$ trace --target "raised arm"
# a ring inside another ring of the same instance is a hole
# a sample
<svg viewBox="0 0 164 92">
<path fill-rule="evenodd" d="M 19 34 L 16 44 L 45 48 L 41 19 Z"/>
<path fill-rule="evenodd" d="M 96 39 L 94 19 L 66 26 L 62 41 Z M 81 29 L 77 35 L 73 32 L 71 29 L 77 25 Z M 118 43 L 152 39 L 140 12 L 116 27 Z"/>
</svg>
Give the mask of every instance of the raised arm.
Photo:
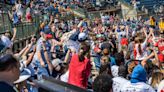
<svg viewBox="0 0 164 92">
<path fill-rule="evenodd" d="M 152 40 L 155 45 L 155 39 L 154 32 L 151 32 L 151 34 L 153 38 L 153 40 Z"/>
<path fill-rule="evenodd" d="M 16 28 L 13 28 L 13 36 L 11 40 L 13 43 L 16 37 L 17 31 L 17 29 Z"/>
<path fill-rule="evenodd" d="M 24 51 L 22 56 L 26 56 L 29 51 L 31 48 L 33 44 L 31 43 L 26 47 L 28 48 Z"/>
<path fill-rule="evenodd" d="M 150 30 L 149 34 L 147 34 L 146 30 L 147 32 L 146 28 L 143 28 L 143 31 L 146 37 L 145 42 L 144 40 L 144 44 L 145 46 L 147 42 L 152 34 L 153 30 Z"/>
<path fill-rule="evenodd" d="M 28 47 L 27 45 L 26 47 L 21 50 L 18 54 L 17 57 L 22 57 L 23 53 L 25 52 Z"/>
<path fill-rule="evenodd" d="M 154 56 L 155 55 L 153 51 L 152 53 L 143 60 L 141 61 L 141 65 L 144 66 L 146 65 L 147 61 L 148 60 Z"/>
<path fill-rule="evenodd" d="M 36 46 L 35 48 L 34 46 L 33 51 L 30 55 L 25 63 L 27 67 L 29 64 L 30 64 L 33 58 L 36 51 Z"/>
<path fill-rule="evenodd" d="M 50 21 L 48 25 L 50 27 L 54 19 L 52 15 L 50 18 Z"/>
<path fill-rule="evenodd" d="M 40 63 L 42 67 L 45 67 L 45 64 L 41 55 L 41 51 L 38 51 L 36 52 Z"/>
<path fill-rule="evenodd" d="M 44 62 L 41 54 L 42 48 L 42 43 L 44 43 L 44 41 L 42 42 L 38 42 L 36 46 L 36 53 L 38 57 L 40 63 L 42 67 L 45 67 L 45 63 Z"/>
<path fill-rule="evenodd" d="M 9 18 L 12 20 L 13 17 L 10 11 L 8 11 Z"/>
<path fill-rule="evenodd" d="M 156 51 L 157 47 L 154 47 L 153 50 L 155 56 L 156 64 L 158 67 L 161 67 L 161 63 L 159 61 L 158 55 Z"/>
<path fill-rule="evenodd" d="M 67 53 L 64 60 L 65 63 L 68 63 L 69 57 L 70 57 L 71 49 L 68 49 Z"/>
<path fill-rule="evenodd" d="M 48 68 L 50 72 L 50 74 L 52 74 L 53 68 L 53 66 L 51 62 L 50 61 L 47 50 L 44 42 L 43 46 L 44 54 L 46 61 L 48 65 Z"/>
<path fill-rule="evenodd" d="M 24 52 L 22 56 L 26 56 L 29 51 L 32 47 L 36 41 L 36 40 L 37 39 L 32 37 L 31 39 L 31 43 L 26 47 L 28 47 Z"/>
</svg>

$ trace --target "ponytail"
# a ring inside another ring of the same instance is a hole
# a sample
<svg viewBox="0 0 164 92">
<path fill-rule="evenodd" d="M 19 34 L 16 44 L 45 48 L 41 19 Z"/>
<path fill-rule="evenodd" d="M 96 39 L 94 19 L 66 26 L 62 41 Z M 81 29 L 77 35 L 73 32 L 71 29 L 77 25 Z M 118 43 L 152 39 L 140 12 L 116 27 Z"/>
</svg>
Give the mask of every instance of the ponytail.
<svg viewBox="0 0 164 92">
<path fill-rule="evenodd" d="M 139 54 L 142 55 L 142 51 L 141 44 L 139 43 L 138 47 L 139 51 Z"/>
<path fill-rule="evenodd" d="M 78 56 L 80 62 L 84 61 L 85 58 L 84 51 L 83 51 L 79 53 Z"/>
</svg>

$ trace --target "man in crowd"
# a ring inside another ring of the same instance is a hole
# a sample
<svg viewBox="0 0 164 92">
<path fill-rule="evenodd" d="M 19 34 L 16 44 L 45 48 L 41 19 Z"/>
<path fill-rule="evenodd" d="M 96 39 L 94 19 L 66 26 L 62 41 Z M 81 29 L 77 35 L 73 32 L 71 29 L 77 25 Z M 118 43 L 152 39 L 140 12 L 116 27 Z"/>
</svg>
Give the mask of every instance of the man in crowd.
<svg viewBox="0 0 164 92">
<path fill-rule="evenodd" d="M 112 82 L 113 84 L 112 77 L 110 75 L 106 74 L 101 74 L 103 75 L 100 75 L 94 80 L 93 84 L 93 88 L 94 92 L 112 92 Z"/>
<path fill-rule="evenodd" d="M 3 92 L 16 92 L 13 87 L 14 80 L 15 82 L 19 77 L 20 74 L 19 67 L 20 66 L 18 60 L 10 54 L 6 54 L 8 55 L 5 55 L 1 57 L 0 58 L 0 91 Z"/>
</svg>

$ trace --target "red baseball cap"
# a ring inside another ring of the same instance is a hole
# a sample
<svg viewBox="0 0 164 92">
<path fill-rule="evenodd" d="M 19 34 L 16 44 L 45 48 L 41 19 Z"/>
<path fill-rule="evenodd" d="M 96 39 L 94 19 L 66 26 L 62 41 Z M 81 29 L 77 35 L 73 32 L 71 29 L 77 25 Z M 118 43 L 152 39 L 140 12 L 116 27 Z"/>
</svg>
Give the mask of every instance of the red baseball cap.
<svg viewBox="0 0 164 92">
<path fill-rule="evenodd" d="M 48 39 L 52 39 L 53 38 L 52 34 L 46 34 L 46 38 Z"/>
</svg>

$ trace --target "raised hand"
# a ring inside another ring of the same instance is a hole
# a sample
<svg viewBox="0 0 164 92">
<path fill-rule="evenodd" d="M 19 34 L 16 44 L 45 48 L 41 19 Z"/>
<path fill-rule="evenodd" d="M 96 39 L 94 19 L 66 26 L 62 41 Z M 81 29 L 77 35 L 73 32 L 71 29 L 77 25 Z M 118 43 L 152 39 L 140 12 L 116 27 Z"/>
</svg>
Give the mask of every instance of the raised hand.
<svg viewBox="0 0 164 92">
<path fill-rule="evenodd" d="M 44 67 L 45 67 L 45 63 L 44 62 L 40 62 L 41 66 Z"/>
</svg>

